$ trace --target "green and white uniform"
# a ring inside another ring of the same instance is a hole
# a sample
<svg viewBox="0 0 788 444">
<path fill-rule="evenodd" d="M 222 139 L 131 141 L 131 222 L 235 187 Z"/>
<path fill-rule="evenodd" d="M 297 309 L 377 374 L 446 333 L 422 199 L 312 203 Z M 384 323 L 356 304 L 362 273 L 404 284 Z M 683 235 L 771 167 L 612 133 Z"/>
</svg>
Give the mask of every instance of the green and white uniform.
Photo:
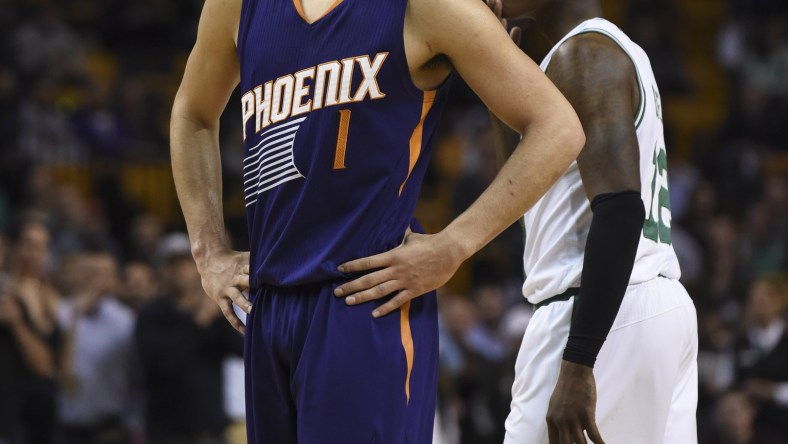
<svg viewBox="0 0 788 444">
<path fill-rule="evenodd" d="M 566 40 L 583 33 L 597 33 L 607 36 L 629 56 L 637 73 L 641 104 L 633 118 L 640 150 L 641 195 L 646 209 L 646 217 L 628 289 L 614 325 L 599 355 L 595 369 L 598 393 L 597 420 L 602 436 L 608 443 L 669 444 L 696 443 L 695 412 L 697 401 L 697 329 L 694 305 L 679 281 L 680 267 L 671 243 L 671 218 L 660 95 L 647 55 L 616 26 L 604 19 L 597 18 L 583 22 L 559 41 L 542 62 L 541 67 L 546 72 L 553 55 Z M 548 442 L 545 418 L 550 397 L 557 380 L 562 355 L 570 327 L 574 295 L 580 286 L 586 240 L 592 220 L 590 205 L 582 184 L 578 166 L 575 161 L 559 180 L 524 217 L 526 236 L 524 255 L 525 281 L 522 292 L 531 303 L 545 305 L 537 309 L 526 332 L 516 366 L 512 410 L 507 421 L 506 444 L 544 444 Z"/>
<path fill-rule="evenodd" d="M 540 66 L 546 72 L 553 55 L 564 41 L 577 35 L 592 32 L 606 35 L 620 46 L 631 58 L 638 74 L 640 94 L 640 106 L 634 118 L 640 152 L 641 195 L 646 209 L 647 221 L 644 225 L 630 284 L 643 283 L 660 275 L 672 279 L 680 278 L 680 268 L 671 244 L 670 230 L 671 216 L 667 179 L 665 146 L 660 95 L 647 55 L 618 28 L 604 19 L 592 19 L 581 24 L 563 38 L 548 54 Z M 557 182 L 525 216 L 526 239 L 524 255 L 526 279 L 522 292 L 534 305 L 580 284 L 585 245 L 592 218 L 589 202 L 583 187 L 577 162 L 573 163 Z"/>
</svg>

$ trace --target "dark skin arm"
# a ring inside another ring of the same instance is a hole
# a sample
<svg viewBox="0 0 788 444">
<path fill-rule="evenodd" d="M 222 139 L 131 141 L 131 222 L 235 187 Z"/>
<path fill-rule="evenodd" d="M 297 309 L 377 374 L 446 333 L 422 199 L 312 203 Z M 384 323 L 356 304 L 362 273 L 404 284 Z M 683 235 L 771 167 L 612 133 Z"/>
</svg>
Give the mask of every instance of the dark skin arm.
<svg viewBox="0 0 788 444">
<path fill-rule="evenodd" d="M 590 33 L 577 36 L 564 43 L 552 58 L 547 74 L 574 107 L 587 135 L 586 143 L 577 160 L 585 191 L 590 200 L 601 194 L 631 190 L 640 191 L 639 149 L 634 119 L 640 100 L 636 75 L 633 64 L 628 57 L 614 42 L 600 34 Z M 563 360 L 557 384 L 550 401 L 547 418 L 550 444 L 587 443 L 583 431 L 587 432 L 591 441 L 598 444 L 603 442 L 595 423 L 596 388 L 592 368 Z"/>
<path fill-rule="evenodd" d="M 596 32 L 577 36 L 566 42 L 553 58 L 547 74 L 574 107 L 587 134 L 586 143 L 577 160 L 586 193 L 590 200 L 600 194 L 631 190 L 640 191 L 639 148 L 634 120 L 640 100 L 636 75 L 633 64 L 627 55 L 610 39 Z"/>
</svg>

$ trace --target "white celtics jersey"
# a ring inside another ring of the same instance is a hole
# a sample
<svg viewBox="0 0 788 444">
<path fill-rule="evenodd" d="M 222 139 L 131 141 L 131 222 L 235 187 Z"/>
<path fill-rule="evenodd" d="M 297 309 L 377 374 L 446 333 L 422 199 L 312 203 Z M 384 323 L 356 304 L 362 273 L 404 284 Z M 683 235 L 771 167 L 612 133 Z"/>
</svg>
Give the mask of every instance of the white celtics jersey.
<svg viewBox="0 0 788 444">
<path fill-rule="evenodd" d="M 541 64 L 541 69 L 546 71 L 552 56 L 564 41 L 579 34 L 592 32 L 605 35 L 621 47 L 629 56 L 637 71 L 640 93 L 640 106 L 634 119 L 640 151 L 641 195 L 647 211 L 630 284 L 641 283 L 659 276 L 678 279 L 680 275 L 679 265 L 671 244 L 671 216 L 666 165 L 666 157 L 660 96 L 647 54 L 616 26 L 604 19 L 597 18 L 583 22 L 557 43 Z M 534 304 L 564 292 L 569 288 L 580 286 L 585 244 L 592 218 L 590 204 L 584 191 L 577 163 L 573 163 L 560 179 L 524 217 L 526 233 L 524 264 L 526 278 L 523 288 L 524 295 Z"/>
</svg>

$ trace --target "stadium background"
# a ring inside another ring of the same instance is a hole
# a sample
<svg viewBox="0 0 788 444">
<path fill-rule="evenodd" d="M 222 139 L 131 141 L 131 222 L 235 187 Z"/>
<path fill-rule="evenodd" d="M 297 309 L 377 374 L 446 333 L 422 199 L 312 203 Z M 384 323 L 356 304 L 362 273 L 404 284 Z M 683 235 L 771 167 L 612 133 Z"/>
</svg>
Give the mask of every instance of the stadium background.
<svg viewBox="0 0 788 444">
<path fill-rule="evenodd" d="M 0 443 L 24 442 L 53 431 L 58 443 L 156 442 L 205 442 L 243 442 L 237 344 L 228 339 L 216 311 L 200 303 L 199 280 L 184 263 L 183 225 L 168 163 L 168 114 L 194 36 L 201 0 L 0 0 Z M 644 48 L 651 58 L 663 99 L 669 162 L 674 244 L 680 258 L 684 282 L 698 307 L 700 335 L 700 376 L 699 431 L 701 443 L 788 443 L 788 335 L 784 327 L 788 297 L 785 275 L 788 262 L 788 70 L 788 3 L 782 0 L 602 0 L 607 15 Z M 516 225 L 467 263 L 441 293 L 441 372 L 439 402 L 442 443 L 500 443 L 519 340 L 530 313 L 520 294 L 522 234 Z M 434 160 L 424 185 L 418 215 L 429 231 L 438 230 L 471 203 L 497 171 L 497 160 L 485 111 L 468 88 L 457 81 L 444 119 Z M 239 98 L 234 95 L 222 120 L 226 226 L 239 249 L 246 243 L 242 196 Z M 527 22 L 523 48 L 538 61 L 549 45 Z M 164 300 L 176 308 L 166 322 L 148 307 Z M 21 324 L 40 339 L 33 345 L 15 330 Z M 179 337 L 156 349 L 146 337 Z M 161 388 L 168 377 L 182 392 Z M 147 309 L 149 323 L 134 320 Z M 150 417 L 159 418 L 153 432 Z"/>
</svg>

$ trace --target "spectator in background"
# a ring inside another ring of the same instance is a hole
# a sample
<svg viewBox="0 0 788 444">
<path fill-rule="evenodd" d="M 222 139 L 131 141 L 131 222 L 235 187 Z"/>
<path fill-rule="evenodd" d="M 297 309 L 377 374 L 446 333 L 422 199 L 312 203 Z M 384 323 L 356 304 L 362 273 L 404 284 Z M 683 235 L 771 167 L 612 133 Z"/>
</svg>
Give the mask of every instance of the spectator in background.
<svg viewBox="0 0 788 444">
<path fill-rule="evenodd" d="M 89 160 L 87 151 L 82 141 L 78 139 L 71 126 L 66 115 L 56 108 L 57 97 L 60 86 L 59 80 L 50 76 L 40 77 L 33 85 L 26 87 L 29 91 L 22 101 L 19 107 L 19 114 L 18 157 L 38 164 L 55 165 L 59 164 L 76 165 L 84 164 Z"/>
<path fill-rule="evenodd" d="M 56 308 L 57 294 L 46 278 L 45 267 L 48 255 L 49 231 L 37 220 L 27 220 L 11 238 L 13 242 L 12 267 L 8 276 L 0 281 L 0 442 L 14 444 L 48 444 L 53 441 L 55 426 L 55 397 L 56 389 L 54 380 L 60 347 L 60 336 L 56 321 Z"/>
<path fill-rule="evenodd" d="M 111 92 L 99 86 L 91 78 L 87 78 L 81 83 L 85 83 L 85 96 L 80 106 L 69 119 L 76 136 L 85 143 L 86 147 L 90 152 L 92 158 L 101 160 L 122 158 L 123 154 L 129 149 L 129 137 L 128 130 L 117 113 L 113 112 Z"/>
<path fill-rule="evenodd" d="M 770 429 L 780 431 L 784 436 L 788 436 L 788 331 L 785 324 L 786 304 L 786 281 L 775 278 L 760 278 L 752 284 L 749 294 L 746 314 L 747 322 L 744 330 L 737 340 L 736 347 L 736 357 L 737 377 L 745 391 L 760 402 L 760 413 L 757 418 L 757 424 Z"/>
<path fill-rule="evenodd" d="M 9 147 L 15 145 L 19 130 L 19 121 L 18 108 L 21 101 L 21 94 L 18 77 L 12 68 L 3 63 L 0 63 L 0 140 Z M 6 163 L 12 160 L 10 150 L 4 149 L 0 156 L 0 161 L 6 164 L 0 170 L 5 172 L 8 164 Z M 3 59 L 3 48 L 0 46 L 0 59 Z"/>
<path fill-rule="evenodd" d="M 698 311 L 699 325 L 699 342 L 698 363 L 699 395 L 697 415 L 698 419 L 698 432 L 702 443 L 714 426 L 714 410 L 717 399 L 729 389 L 734 381 L 735 376 L 734 347 L 735 332 L 731 321 L 726 318 L 724 310 L 719 307 L 715 306 L 702 309 Z"/>
<path fill-rule="evenodd" d="M 779 230 L 777 211 L 765 200 L 761 200 L 750 208 L 748 212 L 743 232 L 742 253 L 742 262 L 747 266 L 742 270 L 749 281 L 761 275 L 778 273 L 786 262 L 786 233 Z"/>
<path fill-rule="evenodd" d="M 503 439 L 504 430 L 501 426 L 505 419 L 509 409 L 511 387 L 501 383 L 509 369 L 509 356 L 508 343 L 499 330 L 503 313 L 503 295 L 500 287 L 484 286 L 475 290 L 476 299 L 473 303 L 466 297 L 458 296 L 443 298 L 441 313 L 450 342 L 458 347 L 462 354 L 462 358 L 452 375 L 450 392 L 456 394 L 456 398 L 451 401 L 454 412 L 449 417 L 456 416 L 461 436 L 461 444 L 475 444 L 500 443 Z"/>
<path fill-rule="evenodd" d="M 167 149 L 162 144 L 159 136 L 160 132 L 158 125 L 156 102 L 149 99 L 152 93 L 145 85 L 141 77 L 130 76 L 120 82 L 117 112 L 124 126 L 128 128 L 130 140 L 128 142 L 130 147 L 124 154 L 127 160 L 149 162 L 153 159 L 167 158 Z"/>
<path fill-rule="evenodd" d="M 83 45 L 79 38 L 63 20 L 58 7 L 58 2 L 44 2 L 31 18 L 18 26 L 12 38 L 12 46 L 17 65 L 24 74 L 31 75 L 62 70 L 76 65 L 83 50 Z"/>
<path fill-rule="evenodd" d="M 788 95 L 788 88 L 785 79 L 788 74 L 788 28 L 786 28 L 785 17 L 779 14 L 765 18 L 763 25 L 753 40 L 750 51 L 745 57 L 741 67 L 745 86 L 755 88 L 769 95 Z"/>
<path fill-rule="evenodd" d="M 666 24 L 671 22 L 670 14 L 676 10 L 671 1 L 650 2 L 654 5 L 649 5 L 633 8 L 634 12 L 630 18 L 626 33 L 643 48 L 651 60 L 656 81 L 663 95 L 676 95 L 690 92 L 692 85 L 670 29 Z"/>
<path fill-rule="evenodd" d="M 770 177 L 764 184 L 764 195 L 763 200 L 770 209 L 777 241 L 783 243 L 784 251 L 788 252 L 788 174 Z M 781 269 L 784 270 L 788 264 L 788 257 L 785 257 Z"/>
<path fill-rule="evenodd" d="M 128 262 L 123 269 L 122 284 L 118 293 L 118 300 L 135 312 L 139 312 L 141 308 L 156 296 L 159 292 L 159 284 L 156 273 L 148 263 L 140 261 Z"/>
<path fill-rule="evenodd" d="M 503 383 L 511 368 L 509 358 L 509 342 L 505 336 L 502 327 L 505 307 L 504 294 L 502 287 L 498 285 L 485 285 L 477 288 L 473 293 L 473 298 L 479 319 L 479 324 L 469 339 L 476 344 L 477 351 L 484 358 L 479 361 L 479 384 L 476 402 L 480 405 L 477 410 L 477 414 L 489 420 L 488 429 L 480 427 L 481 436 L 478 443 L 498 444 L 503 441 L 504 434 L 500 427 L 505 421 L 509 413 L 511 400 L 511 384 L 507 385 Z"/>
<path fill-rule="evenodd" d="M 472 303 L 465 297 L 458 295 L 448 295 L 443 297 L 439 306 L 441 319 L 445 328 L 443 332 L 445 337 L 441 341 L 442 367 L 440 387 L 444 393 L 446 400 L 444 409 L 446 413 L 444 418 L 454 424 L 447 424 L 449 430 L 453 429 L 452 425 L 456 424 L 460 444 L 471 444 L 478 440 L 478 435 L 474 412 L 474 395 L 477 388 L 478 356 L 467 344 L 465 339 L 477 322 Z"/>
<path fill-rule="evenodd" d="M 43 190 L 54 195 L 52 206 L 54 210 L 51 215 L 57 237 L 57 241 L 54 246 L 56 251 L 61 254 L 89 250 L 101 250 L 109 253 L 117 258 L 121 257 L 121 251 L 118 243 L 111 235 L 105 213 L 96 200 L 86 195 L 77 187 L 73 185 L 55 185 L 52 190 Z"/>
<path fill-rule="evenodd" d="M 59 307 L 59 320 L 62 329 L 66 334 L 61 393 L 59 407 L 60 418 L 62 423 L 64 444 L 123 444 L 129 442 L 128 424 L 132 401 L 131 373 L 132 365 L 134 314 L 114 298 L 113 294 L 118 284 L 117 264 L 113 256 L 105 251 L 79 253 L 72 259 L 75 263 L 74 267 L 76 289 Z"/>
<path fill-rule="evenodd" d="M 722 395 L 717 402 L 714 413 L 714 419 L 715 431 L 712 436 L 702 442 L 706 444 L 787 444 L 788 440 L 778 437 L 770 432 L 757 429 L 754 424 L 757 409 L 745 393 L 733 391 Z"/>
<path fill-rule="evenodd" d="M 707 303 L 720 305 L 733 303 L 738 304 L 735 297 L 740 291 L 744 277 L 741 272 L 740 240 L 738 234 L 738 228 L 734 219 L 727 216 L 721 216 L 713 218 L 707 228 L 708 250 L 708 262 L 706 292 Z"/>
<path fill-rule="evenodd" d="M 153 214 L 147 213 L 142 213 L 134 218 L 131 224 L 127 242 L 127 251 L 129 259 L 150 263 L 155 259 L 156 249 L 164 234 L 164 226 L 161 220 Z"/>
<path fill-rule="evenodd" d="M 504 300 L 502 288 L 496 285 L 484 285 L 474 289 L 472 300 L 475 304 L 475 311 L 478 316 L 478 322 L 466 333 L 465 342 L 478 353 L 491 361 L 499 362 L 506 358 L 508 345 L 500 331 L 501 323 L 504 311 Z"/>
<path fill-rule="evenodd" d="M 148 444 L 225 444 L 224 432 L 229 422 L 224 409 L 222 369 L 225 357 L 232 354 L 240 356 L 243 352 L 243 340 L 219 314 L 218 308 L 204 293 L 196 265 L 192 257 L 188 237 L 184 232 L 168 235 L 162 240 L 157 256 L 162 268 L 165 293 L 145 306 L 139 314 L 135 335 L 141 363 L 147 398 L 146 419 Z"/>
<path fill-rule="evenodd" d="M 712 223 L 715 217 L 715 211 L 718 206 L 719 199 L 718 194 L 713 184 L 706 181 L 702 181 L 692 187 L 689 198 L 686 211 L 681 218 L 677 218 L 678 223 L 699 243 L 709 249 L 708 228 Z"/>
</svg>

